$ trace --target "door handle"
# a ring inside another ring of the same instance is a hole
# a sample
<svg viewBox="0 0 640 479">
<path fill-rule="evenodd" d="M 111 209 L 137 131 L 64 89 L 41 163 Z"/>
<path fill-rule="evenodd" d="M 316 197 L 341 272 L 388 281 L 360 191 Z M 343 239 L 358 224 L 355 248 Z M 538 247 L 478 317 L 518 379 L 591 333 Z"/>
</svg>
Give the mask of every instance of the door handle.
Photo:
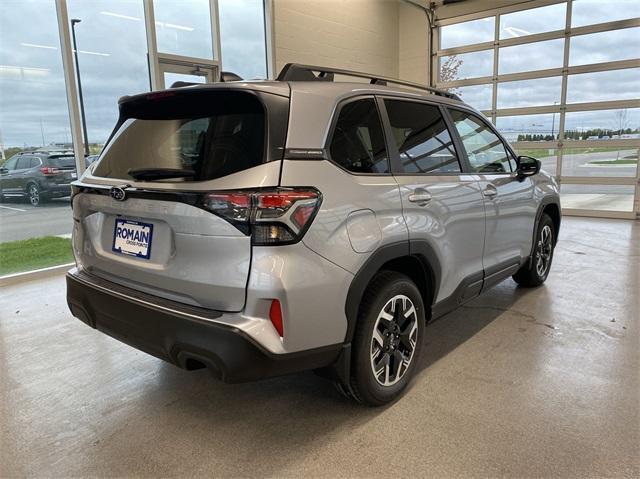
<svg viewBox="0 0 640 479">
<path fill-rule="evenodd" d="M 423 205 L 429 202 L 433 197 L 427 192 L 423 190 L 418 189 L 411 193 L 408 197 L 409 202 L 416 203 Z"/>
<path fill-rule="evenodd" d="M 498 192 L 494 185 L 488 185 L 482 192 L 483 195 L 488 198 L 493 198 L 498 195 Z"/>
</svg>

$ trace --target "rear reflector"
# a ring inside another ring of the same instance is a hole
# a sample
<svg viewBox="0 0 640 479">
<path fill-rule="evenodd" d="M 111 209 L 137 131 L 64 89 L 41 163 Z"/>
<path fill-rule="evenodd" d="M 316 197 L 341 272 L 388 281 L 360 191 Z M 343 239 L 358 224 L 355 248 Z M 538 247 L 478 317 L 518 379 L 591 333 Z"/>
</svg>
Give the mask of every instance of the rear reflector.
<svg viewBox="0 0 640 479">
<path fill-rule="evenodd" d="M 281 306 L 279 300 L 273 299 L 271 304 L 269 313 L 269 317 L 274 327 L 278 333 L 281 338 L 284 334 L 283 328 L 283 324 Z"/>
</svg>

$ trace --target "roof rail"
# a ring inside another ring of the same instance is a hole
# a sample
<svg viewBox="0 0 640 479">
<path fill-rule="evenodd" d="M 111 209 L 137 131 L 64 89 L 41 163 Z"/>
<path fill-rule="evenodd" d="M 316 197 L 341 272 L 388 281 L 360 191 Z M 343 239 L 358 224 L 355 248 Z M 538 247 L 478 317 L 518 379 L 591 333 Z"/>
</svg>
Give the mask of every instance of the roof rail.
<svg viewBox="0 0 640 479">
<path fill-rule="evenodd" d="M 427 91 L 435 95 L 461 101 L 460 97 L 453 93 L 420 84 L 392 78 L 360 72 L 340 69 L 317 66 L 292 63 L 288 63 L 283 68 L 276 79 L 278 81 L 334 81 L 334 74 L 369 79 L 371 84 L 382 85 L 389 83 L 400 85 Z"/>
</svg>

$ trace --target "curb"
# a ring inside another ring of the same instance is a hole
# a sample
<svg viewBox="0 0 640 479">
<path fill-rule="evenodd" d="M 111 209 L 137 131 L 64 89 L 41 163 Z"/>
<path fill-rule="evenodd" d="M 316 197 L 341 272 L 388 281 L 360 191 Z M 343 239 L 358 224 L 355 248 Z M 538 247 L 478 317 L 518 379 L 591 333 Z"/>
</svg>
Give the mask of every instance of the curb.
<svg viewBox="0 0 640 479">
<path fill-rule="evenodd" d="M 0 276 L 0 287 L 2 287 L 24 282 L 55 276 L 66 273 L 69 269 L 73 267 L 75 263 L 69 263 L 67 264 L 59 265 L 26 272 L 10 274 L 4 276 Z"/>
</svg>

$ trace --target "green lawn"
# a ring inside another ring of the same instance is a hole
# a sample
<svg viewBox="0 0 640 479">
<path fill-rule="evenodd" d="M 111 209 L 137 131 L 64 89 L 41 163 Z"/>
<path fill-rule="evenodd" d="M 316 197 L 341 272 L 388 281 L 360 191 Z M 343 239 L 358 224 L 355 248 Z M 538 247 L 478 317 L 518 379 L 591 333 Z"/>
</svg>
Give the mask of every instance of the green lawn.
<svg viewBox="0 0 640 479">
<path fill-rule="evenodd" d="M 72 263 L 74 259 L 72 252 L 70 239 L 48 236 L 39 238 L 1 243 L 0 244 L 0 276 L 13 273 L 28 271 L 61 264 Z"/>
</svg>

